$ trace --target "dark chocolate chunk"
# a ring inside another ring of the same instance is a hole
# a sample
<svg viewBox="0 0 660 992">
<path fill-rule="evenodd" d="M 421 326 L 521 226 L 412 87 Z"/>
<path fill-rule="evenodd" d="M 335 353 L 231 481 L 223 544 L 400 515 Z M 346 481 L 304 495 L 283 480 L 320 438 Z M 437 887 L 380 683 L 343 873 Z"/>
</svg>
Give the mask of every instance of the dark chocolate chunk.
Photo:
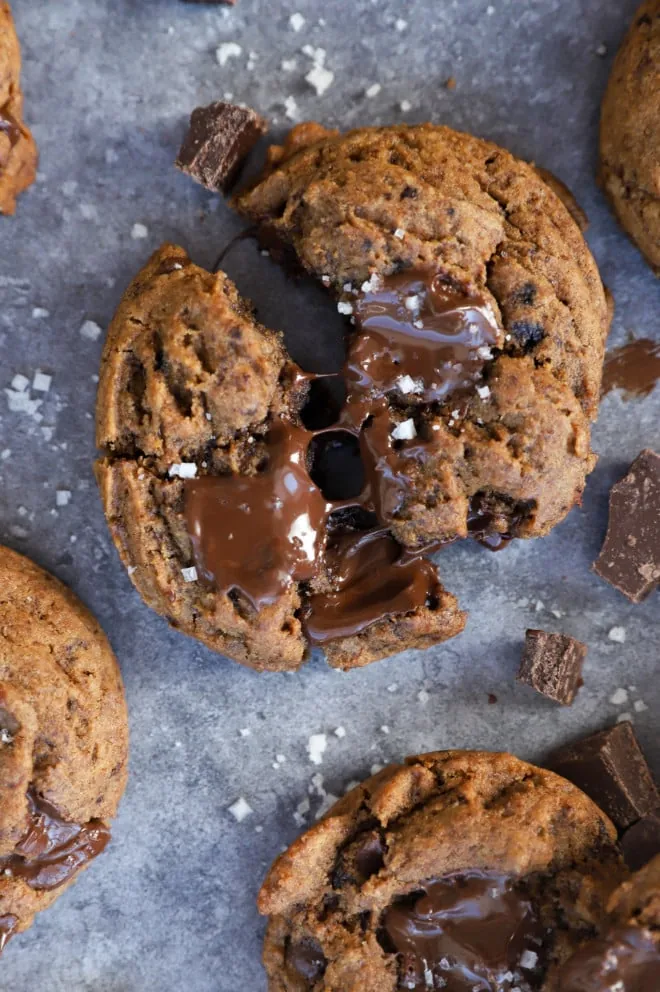
<svg viewBox="0 0 660 992">
<path fill-rule="evenodd" d="M 650 861 L 655 856 L 660 854 L 660 807 L 647 814 L 629 828 L 623 835 L 620 842 L 626 862 L 632 871 L 637 871 Z"/>
<path fill-rule="evenodd" d="M 610 508 L 607 534 L 600 554 L 593 567 L 594 571 L 635 603 L 642 601 L 655 589 L 660 581 L 660 455 L 646 448 L 636 458 L 626 476 L 612 488 L 610 495 Z"/>
<path fill-rule="evenodd" d="M 189 129 L 179 152 L 176 162 L 177 167 L 207 188 L 213 191 L 227 191 L 237 176 L 243 162 L 261 136 L 268 128 L 267 121 L 252 109 L 221 102 L 215 102 L 206 107 L 196 108 L 191 115 Z"/>
<path fill-rule="evenodd" d="M 625 829 L 647 814 L 660 807 L 660 795 L 630 722 L 624 721 L 562 748 L 552 754 L 546 763 L 548 768 L 572 782 L 585 792 L 610 818 L 620 830 Z"/>
<path fill-rule="evenodd" d="M 545 335 L 545 331 L 543 325 L 535 321 L 521 320 L 517 320 L 511 326 L 511 331 L 515 339 L 522 347 L 526 353 L 530 351 L 544 339 Z"/>
<path fill-rule="evenodd" d="M 547 632 L 535 629 L 527 629 L 523 658 L 515 680 L 530 686 L 543 695 L 556 702 L 567 705 L 572 703 L 581 684 L 581 674 L 588 647 L 568 635 Z"/>
<path fill-rule="evenodd" d="M 285 961 L 287 965 L 293 968 L 296 972 L 310 983 L 315 984 L 323 975 L 327 966 L 327 962 L 320 945 L 313 937 L 307 937 L 296 943 L 289 943 L 286 949 Z"/>
</svg>

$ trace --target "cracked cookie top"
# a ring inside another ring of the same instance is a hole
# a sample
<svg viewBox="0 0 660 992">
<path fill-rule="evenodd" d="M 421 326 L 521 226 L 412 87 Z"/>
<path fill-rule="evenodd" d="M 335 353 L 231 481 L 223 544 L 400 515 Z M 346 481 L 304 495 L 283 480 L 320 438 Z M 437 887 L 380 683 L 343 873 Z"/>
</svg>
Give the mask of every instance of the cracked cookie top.
<svg viewBox="0 0 660 992">
<path fill-rule="evenodd" d="M 425 330 L 438 315 L 437 287 L 440 283 L 446 296 L 463 299 L 463 310 L 479 308 L 493 326 L 479 347 L 482 368 L 475 370 L 471 387 L 445 389 L 433 364 L 417 389 L 405 359 L 397 359 L 401 375 L 383 390 L 391 421 L 412 421 L 398 446 L 380 443 L 376 457 L 390 462 L 390 475 L 403 480 L 398 496 L 387 504 L 383 515 L 398 540 L 411 548 L 467 536 L 468 532 L 503 538 L 545 535 L 580 499 L 586 477 L 595 460 L 590 450 L 589 422 L 597 412 L 605 340 L 612 312 L 591 253 L 568 206 L 536 169 L 488 142 L 435 125 L 364 128 L 341 135 L 310 123 L 294 128 L 283 146 L 272 147 L 263 177 L 233 200 L 237 209 L 268 236 L 292 248 L 301 265 L 337 295 L 339 309 L 355 326 L 348 338 L 348 366 L 386 305 L 387 312 L 378 331 Z"/>
<path fill-rule="evenodd" d="M 660 275 L 660 0 L 646 0 L 638 9 L 614 62 L 602 106 L 600 137 L 600 180 L 620 223 L 645 256 L 656 275 Z"/>
<path fill-rule="evenodd" d="M 126 783 L 128 739 L 127 717 L 121 677 L 114 655 L 98 624 L 70 591 L 31 562 L 7 548 L 0 548 L 0 829 L 0 949 L 12 933 L 28 928 L 35 913 L 49 905 L 76 873 L 104 848 L 109 838 L 108 820 L 114 816 Z"/>
<path fill-rule="evenodd" d="M 448 750 L 410 758 L 401 766 L 390 766 L 351 791 L 274 862 L 259 895 L 259 910 L 269 918 L 263 956 L 271 992 L 324 992 L 388 992 L 400 989 L 491 990 L 557 990 L 557 967 L 584 941 L 598 932 L 605 919 L 605 902 L 615 886 L 628 876 L 616 846 L 616 831 L 607 818 L 584 794 L 563 779 L 508 755 Z"/>
</svg>

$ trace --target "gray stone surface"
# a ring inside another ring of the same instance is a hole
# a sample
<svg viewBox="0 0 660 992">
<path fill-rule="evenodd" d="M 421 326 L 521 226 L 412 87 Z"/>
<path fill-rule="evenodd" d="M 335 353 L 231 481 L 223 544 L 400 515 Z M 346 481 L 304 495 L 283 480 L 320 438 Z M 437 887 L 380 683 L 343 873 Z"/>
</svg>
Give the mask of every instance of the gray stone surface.
<svg viewBox="0 0 660 992">
<path fill-rule="evenodd" d="M 301 116 L 339 125 L 434 119 L 492 138 L 551 169 L 572 186 L 592 219 L 589 240 L 618 304 L 611 342 L 659 332 L 660 286 L 616 227 L 593 180 L 599 103 L 612 57 L 637 0 L 418 0 L 414 3 L 239 0 L 235 8 L 153 0 L 13 0 L 23 46 L 26 111 L 41 148 L 40 177 L 11 220 L 0 218 L 0 390 L 18 373 L 32 378 L 38 368 L 54 377 L 40 411 L 43 421 L 13 411 L 0 391 L 0 461 L 0 539 L 53 571 L 75 589 L 102 621 L 121 660 L 132 716 L 132 775 L 110 850 L 28 933 L 12 942 L 0 965 L 0 985 L 16 992 L 140 992 L 183 988 L 190 992 L 233 992 L 266 988 L 259 961 L 262 924 L 255 911 L 255 895 L 269 861 L 298 833 L 293 814 L 317 772 L 323 775 L 323 790 L 337 794 L 376 765 L 416 751 L 450 746 L 507 749 L 540 760 L 547 749 L 630 711 L 656 772 L 660 772 L 657 593 L 641 606 L 633 606 L 588 571 L 604 535 L 608 489 L 644 445 L 659 447 L 659 393 L 639 402 L 608 396 L 593 436 L 600 458 L 582 506 L 546 540 L 515 544 L 499 556 L 466 544 L 442 554 L 442 575 L 471 613 L 467 632 L 447 646 L 421 654 L 410 653 L 347 675 L 334 674 L 318 657 L 298 675 L 255 675 L 178 635 L 141 603 L 116 557 L 104 522 L 92 475 L 94 382 L 103 341 L 80 336 L 85 319 L 106 326 L 128 280 L 162 239 L 179 241 L 204 265 L 241 225 L 223 204 L 174 170 L 173 161 L 188 112 L 228 91 L 285 125 L 284 99 L 294 95 Z M 565 631 L 589 643 L 584 687 L 568 710 L 547 703 L 513 681 L 527 625 Z M 243 291 L 257 300 L 263 318 L 285 329 L 299 356 L 314 356 L 317 345 L 301 339 L 299 306 L 291 288 L 246 245 L 232 254 L 227 266 Z M 302 46 L 323 47 L 335 81 L 321 99 L 303 79 L 312 65 Z M 329 735 L 322 767 L 311 765 L 306 748 L 311 733 Z M 329 311 L 313 299 L 306 326 L 320 334 Z M 239 825 L 226 810 L 241 795 L 255 812 Z M 214 51 L 231 40 L 243 51 L 221 68 Z M 635 686 L 624 706 L 608 702 L 616 688 Z M 70 504 L 56 508 L 56 490 L 71 491 Z M 295 10 L 306 18 L 298 34 L 288 22 Z M 625 644 L 608 638 L 612 627 L 624 627 Z M 135 222 L 147 226 L 146 239 L 130 236 Z M 283 72 L 280 61 L 293 58 L 297 68 Z M 370 99 L 364 91 L 378 81 L 382 89 Z M 442 85 L 451 74 L 458 82 L 454 92 Z M 315 789 L 312 811 L 323 802 Z"/>
</svg>

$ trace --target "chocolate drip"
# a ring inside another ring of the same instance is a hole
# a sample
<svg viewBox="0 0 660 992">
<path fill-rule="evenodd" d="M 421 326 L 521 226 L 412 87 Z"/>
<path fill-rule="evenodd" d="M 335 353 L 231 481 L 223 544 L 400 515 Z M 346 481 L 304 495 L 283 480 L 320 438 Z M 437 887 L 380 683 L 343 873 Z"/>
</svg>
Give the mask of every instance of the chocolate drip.
<svg viewBox="0 0 660 992">
<path fill-rule="evenodd" d="M 660 987 L 660 947 L 654 941 L 650 932 L 636 927 L 621 927 L 613 928 L 605 937 L 594 940 L 576 952 L 564 966 L 560 974 L 559 987 L 560 992 L 609 992 L 614 989 L 618 992 L 657 992 Z"/>
<path fill-rule="evenodd" d="M 650 394 L 660 376 L 660 343 L 643 338 L 632 341 L 625 345 L 610 352 L 606 356 L 603 370 L 602 395 L 620 387 L 628 397 L 642 397 Z"/>
<path fill-rule="evenodd" d="M 541 987 L 544 969 L 542 955 L 544 932 L 530 899 L 516 888 L 514 879 L 494 872 L 474 871 L 449 875 L 426 883 L 421 892 L 389 907 L 385 912 L 382 923 L 388 945 L 394 948 L 399 957 L 399 989 L 421 990 L 441 988 L 446 992 L 503 992 L 514 989 L 526 992 Z"/>
<path fill-rule="evenodd" d="M 92 820 L 82 825 L 63 820 L 57 810 L 30 788 L 27 797 L 30 822 L 26 833 L 16 846 L 12 855 L 0 859 L 0 873 L 20 878 L 35 890 L 51 890 L 65 883 L 83 866 L 102 852 L 110 839 L 110 830 L 101 820 Z"/>
<path fill-rule="evenodd" d="M 327 425 L 315 409 L 307 422 L 325 426 L 312 431 L 282 416 L 274 421 L 266 438 L 266 464 L 252 476 L 201 477 L 185 483 L 185 518 L 199 577 L 222 593 L 240 592 L 256 610 L 275 602 L 294 583 L 329 578 L 331 590 L 312 596 L 302 617 L 308 636 L 314 644 L 356 634 L 384 618 L 434 604 L 441 589 L 434 566 L 419 554 L 407 554 L 384 529 L 338 533 L 328 540 L 331 516 L 338 508 L 357 507 L 373 512 L 384 527 L 400 510 L 414 479 L 430 455 L 427 442 L 414 426 L 402 431 L 389 407 L 390 398 L 400 407 L 442 401 L 449 397 L 460 406 L 479 381 L 500 333 L 493 313 L 484 297 L 462 293 L 431 272 L 423 271 L 370 280 L 353 305 L 359 333 L 352 336 L 344 369 L 347 399 L 335 425 Z M 350 448 L 357 436 L 365 477 L 364 489 L 356 499 L 331 499 L 352 491 L 333 484 L 326 469 L 331 457 L 340 460 L 342 475 L 356 467 Z M 291 386 L 295 392 L 322 378 L 296 370 Z"/>
<path fill-rule="evenodd" d="M 15 147 L 22 135 L 21 127 L 16 119 L 9 111 L 6 106 L 0 110 L 0 132 L 7 135 L 11 148 Z"/>
<path fill-rule="evenodd" d="M 311 642 L 319 645 L 338 638 L 356 635 L 384 617 L 390 615 L 404 614 L 431 603 L 441 590 L 435 566 L 430 561 L 419 556 L 407 555 L 384 528 L 363 533 L 342 535 L 328 550 L 327 562 L 334 591 L 312 597 L 304 618 L 305 629 Z"/>
<path fill-rule="evenodd" d="M 0 956 L 9 940 L 15 934 L 18 924 L 18 918 L 11 914 L 6 914 L 4 915 L 0 915 Z"/>
</svg>

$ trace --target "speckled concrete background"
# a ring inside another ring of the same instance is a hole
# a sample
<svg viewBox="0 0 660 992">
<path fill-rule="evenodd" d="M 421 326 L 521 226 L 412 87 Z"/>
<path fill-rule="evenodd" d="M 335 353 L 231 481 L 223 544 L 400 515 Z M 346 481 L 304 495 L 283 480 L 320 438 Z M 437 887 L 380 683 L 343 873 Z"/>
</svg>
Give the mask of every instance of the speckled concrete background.
<svg viewBox="0 0 660 992">
<path fill-rule="evenodd" d="M 240 224 L 221 203 L 174 170 L 173 161 L 189 110 L 228 91 L 285 125 L 285 99 L 293 96 L 300 116 L 338 125 L 431 119 L 486 136 L 551 169 L 572 186 L 592 219 L 589 240 L 618 304 L 611 342 L 660 333 L 660 285 L 617 229 L 593 180 L 599 102 L 614 52 L 637 0 L 420 0 L 413 2 L 239 0 L 234 9 L 164 0 L 13 0 L 23 46 L 26 111 L 43 155 L 38 184 L 21 199 L 16 219 L 0 219 L 0 390 L 17 374 L 48 373 L 53 382 L 35 416 L 11 410 L 4 390 L 0 395 L 0 540 L 31 556 L 71 585 L 100 618 L 121 660 L 132 714 L 132 775 L 110 851 L 26 934 L 12 942 L 0 965 L 0 986 L 18 992 L 136 992 L 183 988 L 190 992 L 257 992 L 266 988 L 259 961 L 262 927 L 253 902 L 267 864 L 298 832 L 293 813 L 306 796 L 315 813 L 327 792 L 337 794 L 376 764 L 442 746 L 506 749 L 535 760 L 566 738 L 603 726 L 628 710 L 656 771 L 660 772 L 657 595 L 635 607 L 588 571 L 604 535 L 608 489 L 643 446 L 660 444 L 660 389 L 642 402 L 607 396 L 593 439 L 601 459 L 588 485 L 584 506 L 543 541 L 515 544 L 499 556 L 467 544 L 442 554 L 442 577 L 471 613 L 467 631 L 447 646 L 421 654 L 409 653 L 346 676 L 331 672 L 319 657 L 297 676 L 252 674 L 171 631 L 136 596 L 109 540 L 92 476 L 94 381 L 103 342 L 79 333 L 86 319 L 105 327 L 130 277 L 164 238 L 182 243 L 201 264 L 209 264 Z M 512 683 L 526 626 L 568 631 L 590 644 L 584 687 L 572 708 L 560 709 Z M 267 321 L 284 329 L 302 361 L 316 352 L 303 332 L 337 327 L 316 296 L 302 307 L 290 286 L 246 244 L 231 254 L 227 268 Z M 335 81 L 321 98 L 304 79 L 312 64 L 304 46 L 323 47 Z M 315 732 L 329 735 L 322 766 L 311 765 L 306 744 Z M 242 795 L 254 812 L 238 824 L 227 809 Z M 232 41 L 243 50 L 220 67 L 215 49 Z M 629 700 L 618 706 L 609 701 L 616 689 L 630 687 Z M 624 627 L 624 644 L 609 639 L 612 627 Z M 305 18 L 297 33 L 288 20 L 294 12 Z M 136 222 L 147 228 L 144 238 L 131 237 Z M 66 505 L 57 506 L 57 491 L 72 494 Z M 453 92 L 442 85 L 452 74 L 458 83 Z"/>
</svg>

